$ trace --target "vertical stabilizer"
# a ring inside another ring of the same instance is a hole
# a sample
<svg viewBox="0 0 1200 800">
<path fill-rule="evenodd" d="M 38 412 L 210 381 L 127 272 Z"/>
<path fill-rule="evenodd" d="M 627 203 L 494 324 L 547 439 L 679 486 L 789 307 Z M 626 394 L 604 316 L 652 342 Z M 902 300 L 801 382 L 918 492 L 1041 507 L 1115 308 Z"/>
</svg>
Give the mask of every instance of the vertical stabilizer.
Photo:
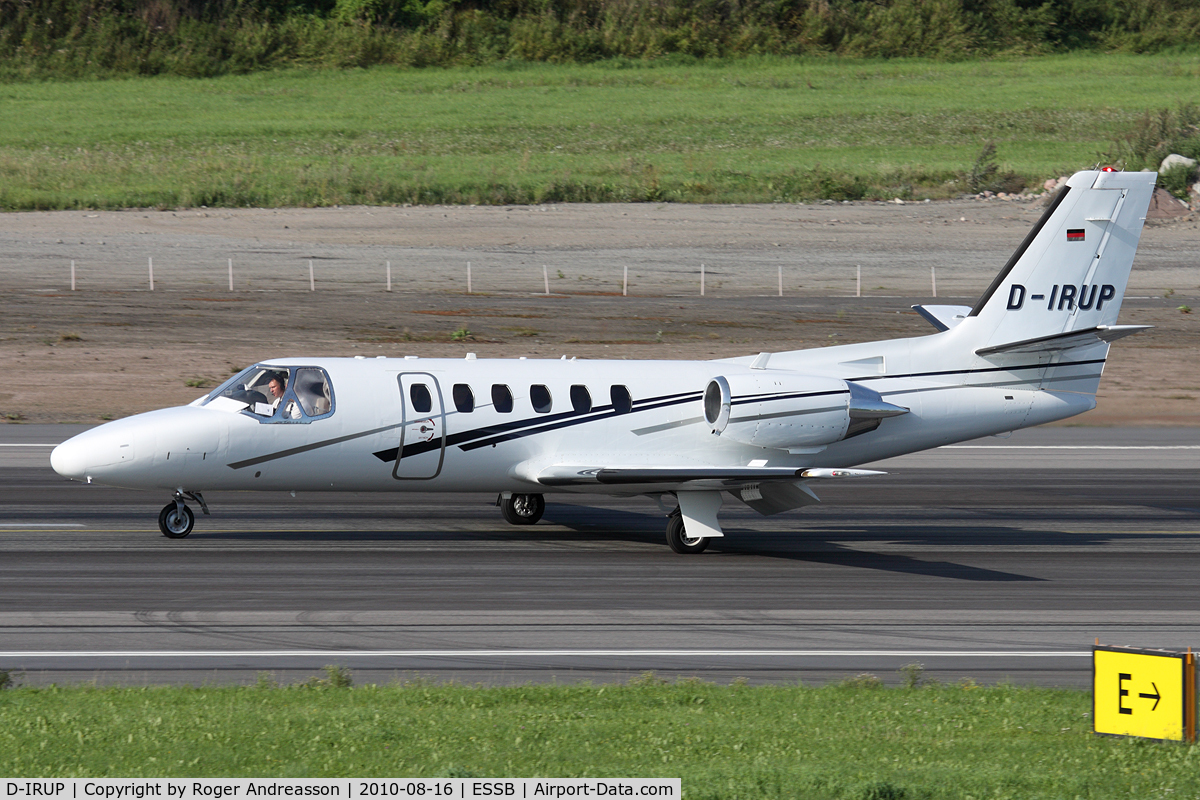
<svg viewBox="0 0 1200 800">
<path fill-rule="evenodd" d="M 1074 174 L 970 313 L 967 320 L 974 345 L 982 350 L 1116 324 L 1157 174 L 1150 172 L 1085 171 Z"/>
</svg>

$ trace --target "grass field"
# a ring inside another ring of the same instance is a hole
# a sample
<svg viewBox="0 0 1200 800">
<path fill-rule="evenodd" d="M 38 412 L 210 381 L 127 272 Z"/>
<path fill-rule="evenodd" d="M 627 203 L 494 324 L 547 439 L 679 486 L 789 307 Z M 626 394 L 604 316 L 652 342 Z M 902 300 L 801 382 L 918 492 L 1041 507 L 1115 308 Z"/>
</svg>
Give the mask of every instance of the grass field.
<svg viewBox="0 0 1200 800">
<path fill-rule="evenodd" d="M 954 179 L 970 168 L 985 142 L 997 143 L 999 165 L 1032 182 L 1094 165 L 1140 114 L 1196 99 L 1200 56 L 1093 55 L 953 63 L 910 60 L 764 59 L 673 66 L 626 62 L 578 66 L 519 64 L 462 69 L 297 71 L 197 80 L 168 78 L 0 84 L 0 209 L 221 206 L 602 201 L 764 202 L 834 198 L 942 197 L 965 191 Z"/>
<path fill-rule="evenodd" d="M 1200 792 L 1200 747 L 1097 737 L 1091 733 L 1090 696 L 1084 692 L 1011 687 L 937 686 L 889 690 L 847 683 L 823 688 L 722 686 L 686 681 L 668 684 L 645 678 L 626 685 L 525 686 L 487 689 L 413 683 L 383 687 L 288 687 L 100 689 L 88 688 L 19 688 L 0 692 L 0 774 L 24 777 L 260 776 L 309 777 L 681 777 L 687 798 L 841 798 L 869 800 L 936 798 L 1117 798 L 1196 797 Z"/>
</svg>

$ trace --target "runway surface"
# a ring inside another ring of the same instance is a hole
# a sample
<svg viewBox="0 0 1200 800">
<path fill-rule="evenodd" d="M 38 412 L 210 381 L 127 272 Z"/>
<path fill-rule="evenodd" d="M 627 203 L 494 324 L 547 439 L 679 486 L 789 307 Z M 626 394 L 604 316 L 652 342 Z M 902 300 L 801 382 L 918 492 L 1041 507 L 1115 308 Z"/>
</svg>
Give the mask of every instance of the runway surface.
<svg viewBox="0 0 1200 800">
<path fill-rule="evenodd" d="M 23 682 L 180 683 L 250 682 L 263 670 L 284 681 L 301 680 L 328 663 L 348 666 L 360 682 L 424 677 L 490 683 L 627 679 L 647 670 L 718 680 L 825 682 L 866 671 L 898 683 L 900 666 L 917 662 L 938 679 L 1086 686 L 1093 640 L 1146 647 L 1200 648 L 1200 428 L 1041 428 L 879 463 L 889 476 L 817 485 L 823 505 L 767 518 L 729 499 L 721 513 L 727 536 L 700 556 L 676 556 L 664 544 L 662 514 L 651 500 L 549 496 L 545 520 L 531 529 L 506 526 L 489 495 L 213 493 L 190 538 L 174 542 L 157 533 L 156 514 L 168 497 L 63 481 L 47 467 L 49 448 L 81 427 L 0 425 L 0 668 L 24 672 Z"/>
</svg>

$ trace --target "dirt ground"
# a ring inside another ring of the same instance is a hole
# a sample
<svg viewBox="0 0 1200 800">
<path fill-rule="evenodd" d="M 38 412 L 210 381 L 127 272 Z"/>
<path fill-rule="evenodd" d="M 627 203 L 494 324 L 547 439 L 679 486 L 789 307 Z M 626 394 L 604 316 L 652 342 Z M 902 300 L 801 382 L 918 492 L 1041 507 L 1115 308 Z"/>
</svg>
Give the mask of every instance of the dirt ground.
<svg viewBox="0 0 1200 800">
<path fill-rule="evenodd" d="M 189 401 L 250 362 L 285 355 L 544 357 L 702 359 L 932 333 L 910 304 L 934 302 L 971 305 L 1041 212 L 1035 203 L 959 200 L 949 203 L 734 206 L 615 205 L 74 212 L 0 214 L 0 359 L 6 379 L 0 386 L 0 417 L 9 422 L 93 422 Z M 1113 345 L 1097 410 L 1070 423 L 1099 425 L 1200 424 L 1200 224 L 1191 216 L 1146 225 L 1121 321 L 1157 327 Z"/>
</svg>

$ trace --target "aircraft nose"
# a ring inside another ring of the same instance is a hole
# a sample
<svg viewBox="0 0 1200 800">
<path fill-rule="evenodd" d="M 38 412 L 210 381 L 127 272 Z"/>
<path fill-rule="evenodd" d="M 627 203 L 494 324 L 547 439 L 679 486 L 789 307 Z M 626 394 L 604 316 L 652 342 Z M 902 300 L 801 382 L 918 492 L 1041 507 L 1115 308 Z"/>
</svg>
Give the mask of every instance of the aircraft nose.
<svg viewBox="0 0 1200 800">
<path fill-rule="evenodd" d="M 51 453 L 51 466 L 56 472 L 65 477 L 81 480 L 91 480 L 99 475 L 98 471 L 107 471 L 116 466 L 128 464 L 134 458 L 133 436 L 136 428 L 125 420 L 109 423 L 82 433 L 58 445 Z"/>
<path fill-rule="evenodd" d="M 76 436 L 58 445 L 51 452 L 50 459 L 52 468 L 59 474 L 64 477 L 81 480 L 85 479 L 88 466 L 88 446 Z"/>
</svg>

